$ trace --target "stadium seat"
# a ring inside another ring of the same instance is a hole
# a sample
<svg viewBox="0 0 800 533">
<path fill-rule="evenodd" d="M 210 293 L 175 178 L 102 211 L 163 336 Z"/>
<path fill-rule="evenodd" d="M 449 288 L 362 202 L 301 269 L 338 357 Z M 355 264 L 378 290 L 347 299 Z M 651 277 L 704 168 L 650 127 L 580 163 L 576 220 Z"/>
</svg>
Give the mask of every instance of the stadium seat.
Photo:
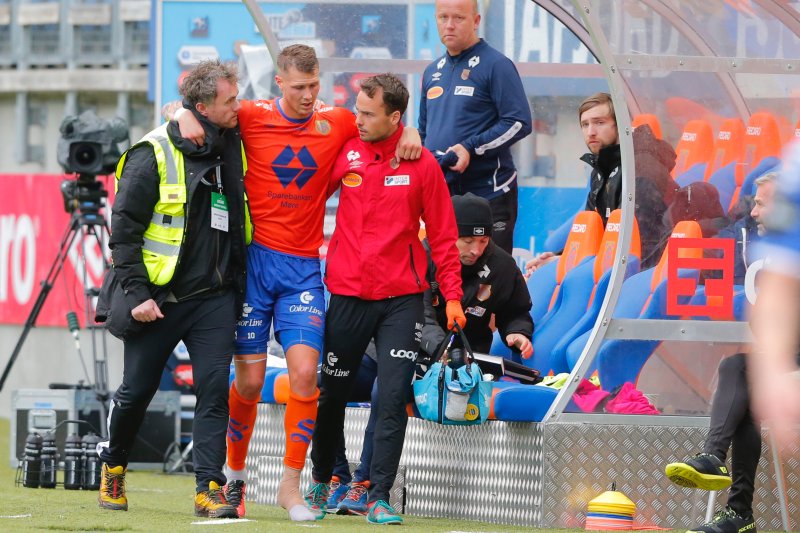
<svg viewBox="0 0 800 533">
<path fill-rule="evenodd" d="M 617 306 L 613 314 L 614 318 L 669 319 L 679 318 L 666 314 L 667 292 L 667 273 L 668 251 L 675 238 L 702 238 L 701 226 L 695 221 L 682 221 L 677 224 L 657 266 L 632 276 L 623 284 Z M 612 339 L 603 344 L 597 354 L 596 363 L 601 385 L 604 390 L 610 391 L 626 382 L 635 383 L 644 364 L 661 341 L 657 340 L 624 340 Z M 678 272 L 679 277 L 699 278 L 699 271 L 691 269 L 683 269 Z M 681 251 L 681 257 L 700 257 L 703 253 L 695 248 Z M 690 297 L 680 299 L 684 303 L 688 303 Z"/>
<path fill-rule="evenodd" d="M 742 186 L 740 189 L 740 196 L 752 196 L 756 193 L 754 182 L 760 177 L 769 172 L 778 170 L 781 163 L 780 159 L 776 157 L 765 157 L 745 178 Z"/>
<path fill-rule="evenodd" d="M 711 127 L 707 121 L 700 119 L 687 121 L 680 139 L 675 149 L 677 156 L 676 164 L 672 171 L 672 177 L 679 176 L 689 170 L 696 165 L 702 165 L 703 172 L 708 161 L 713 149 L 713 132 Z"/>
<path fill-rule="evenodd" d="M 571 371 L 585 343 L 586 337 L 577 354 L 570 357 L 568 350 L 575 340 L 587 334 L 593 327 L 599 315 L 611 276 L 611 262 L 616 252 L 618 233 L 614 234 L 613 226 L 608 224 L 603 241 L 594 264 L 594 276 L 595 284 L 589 297 L 587 307 L 583 313 L 557 341 L 554 345 L 551 352 L 551 359 L 564 364 L 566 371 Z M 626 279 L 639 272 L 640 265 L 639 261 L 640 249 L 638 230 L 638 225 L 635 225 L 631 241 L 626 270 L 624 277 Z M 609 222 L 612 222 L 615 216 L 613 211 Z"/>
<path fill-rule="evenodd" d="M 275 390 L 275 382 L 278 377 L 283 374 L 288 374 L 288 370 L 285 368 L 280 368 L 268 367 L 266 371 L 264 383 L 261 394 L 261 403 L 276 403 Z"/>
<path fill-rule="evenodd" d="M 746 297 L 743 285 L 734 285 L 733 294 L 733 306 L 731 316 L 719 319 L 717 320 L 731 320 L 742 321 L 746 319 L 747 312 L 749 304 Z M 691 300 L 689 305 L 705 305 L 708 301 L 705 290 L 705 286 L 700 285 Z M 699 320 L 708 320 L 713 318 L 706 316 L 696 315 L 689 318 Z"/>
<path fill-rule="evenodd" d="M 505 385 L 498 381 L 493 392 L 491 413 L 497 420 L 523 422 L 540 422 L 558 394 L 558 390 L 540 385 L 527 385 L 513 384 Z"/>
<path fill-rule="evenodd" d="M 595 255 L 601 241 L 603 229 L 602 221 L 598 213 L 591 211 L 581 211 L 575 217 L 563 251 L 557 261 L 553 261 L 537 269 L 528 280 L 528 287 L 532 302 L 531 315 L 534 321 L 535 327 L 539 327 L 548 312 L 556 301 L 562 281 L 567 273 L 587 258 Z"/>
<path fill-rule="evenodd" d="M 744 148 L 744 153 L 735 169 L 733 182 L 727 179 L 723 182 L 718 180 L 715 184 L 720 194 L 720 201 L 725 211 L 729 211 L 737 203 L 741 188 L 745 180 L 761 163 L 765 158 L 778 157 L 782 148 L 781 140 L 776 119 L 770 112 L 759 112 L 753 114 L 748 122 L 745 133 Z"/>
<path fill-rule="evenodd" d="M 704 177 L 704 181 L 708 181 L 712 175 L 720 169 L 742 159 L 744 152 L 744 145 L 745 127 L 743 121 L 739 118 L 729 118 L 724 121 L 720 127 L 713 149 L 713 156 L 706 167 Z M 686 184 L 679 184 L 682 186 Z"/>
<path fill-rule="evenodd" d="M 556 301 L 551 312 L 541 326 L 536 328 L 533 339 L 534 353 L 529 365 L 539 370 L 543 375 L 551 373 L 555 374 L 569 371 L 563 350 L 555 350 L 557 345 L 567 346 L 569 339 L 573 339 L 592 327 L 605 294 L 616 251 L 620 228 L 621 210 L 617 209 L 611 213 L 597 253 L 592 260 L 586 260 L 566 274 Z M 631 241 L 628 266 L 633 264 L 638 271 L 638 256 L 642 253 L 638 228 L 634 218 L 634 228 Z"/>
<path fill-rule="evenodd" d="M 639 114 L 634 117 L 632 121 L 632 125 L 634 129 L 642 125 L 648 125 L 656 138 L 661 139 L 663 138 L 659 118 L 653 114 Z"/>
</svg>

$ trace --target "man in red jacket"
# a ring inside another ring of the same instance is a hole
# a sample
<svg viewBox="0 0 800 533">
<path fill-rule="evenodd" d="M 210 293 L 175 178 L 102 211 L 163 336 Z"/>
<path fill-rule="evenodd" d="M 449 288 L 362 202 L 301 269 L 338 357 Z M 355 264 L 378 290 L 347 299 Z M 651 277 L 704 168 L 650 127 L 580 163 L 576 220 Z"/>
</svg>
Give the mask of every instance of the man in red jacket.
<svg viewBox="0 0 800 533">
<path fill-rule="evenodd" d="M 343 426 L 346 402 L 361 360 L 370 340 L 374 337 L 377 355 L 379 403 L 375 435 L 367 520 L 377 524 L 402 523 L 402 518 L 387 504 L 399 463 L 407 421 L 405 407 L 418 353 L 424 316 L 423 295 L 426 288 L 426 253 L 419 239 L 420 217 L 424 220 L 440 287 L 447 302 L 448 328 L 456 321 L 463 326 L 466 321 L 460 302 L 462 294 L 458 251 L 454 243 L 459 238 L 452 206 L 443 173 L 432 154 L 425 149 L 418 161 L 398 161 L 393 154 L 403 130 L 401 120 L 408 103 L 408 90 L 398 78 L 386 73 L 363 80 L 356 102 L 358 137 L 347 141 L 334 166 L 330 192 L 342 183 L 335 229 L 328 251 L 325 281 L 331 294 L 325 329 L 325 347 L 317 424 L 312 441 L 313 481 L 305 499 L 314 513 L 324 516 L 336 451 Z"/>
</svg>

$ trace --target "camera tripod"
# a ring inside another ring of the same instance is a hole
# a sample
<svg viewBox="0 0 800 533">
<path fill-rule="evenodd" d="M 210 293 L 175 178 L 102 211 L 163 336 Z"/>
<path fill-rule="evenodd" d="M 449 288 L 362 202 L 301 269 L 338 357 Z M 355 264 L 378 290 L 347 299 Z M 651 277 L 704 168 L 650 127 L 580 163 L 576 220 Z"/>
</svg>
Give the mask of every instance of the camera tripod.
<svg viewBox="0 0 800 533">
<path fill-rule="evenodd" d="M 79 243 L 83 244 L 86 237 L 92 237 L 103 252 L 105 240 L 110 233 L 108 225 L 100 211 L 104 206 L 102 200 L 106 195 L 101 183 L 94 181 L 94 177 L 81 174 L 76 182 L 66 180 L 62 185 L 62 191 L 65 196 L 65 207 L 71 215 L 69 224 L 60 242 L 58 253 L 41 285 L 38 295 L 0 380 L 1 391 L 30 331 L 34 326 L 43 306 L 61 271 L 75 240 L 80 236 Z M 108 396 L 107 346 L 104 327 L 93 325 L 93 299 L 100 293 L 97 288 L 89 287 L 86 258 L 83 252 L 79 252 L 83 273 L 85 323 L 91 334 L 92 350 L 94 365 L 94 378 L 92 387 L 99 403 L 101 421 L 106 420 L 106 403 Z M 91 383 L 78 342 L 77 329 L 77 318 L 68 316 L 69 327 L 75 337 L 78 353 L 88 382 Z M 101 435 L 107 438 L 107 427 L 101 423 Z M 107 271 L 109 267 L 104 255 L 103 260 L 103 272 Z"/>
</svg>

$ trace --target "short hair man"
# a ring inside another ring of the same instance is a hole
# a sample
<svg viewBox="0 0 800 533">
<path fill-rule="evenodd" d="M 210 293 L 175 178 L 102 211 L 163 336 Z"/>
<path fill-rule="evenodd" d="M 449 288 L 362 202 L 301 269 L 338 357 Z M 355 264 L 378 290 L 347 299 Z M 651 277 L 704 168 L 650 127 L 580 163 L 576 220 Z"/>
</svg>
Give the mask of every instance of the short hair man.
<svg viewBox="0 0 800 533">
<path fill-rule="evenodd" d="M 420 98 L 419 128 L 425 147 L 438 155 L 451 150 L 458 156 L 457 162 L 445 170 L 451 195 L 471 192 L 490 201 L 494 218 L 494 240 L 503 249 L 511 254 L 518 207 L 517 175 L 510 149 L 518 141 L 529 135 L 532 130 L 531 112 L 520 77 L 513 62 L 480 38 L 477 32 L 481 19 L 476 0 L 435 0 L 435 14 L 438 33 L 447 50 L 445 54 L 431 63 L 424 71 Z"/>
<path fill-rule="evenodd" d="M 592 167 L 590 190 L 585 209 L 597 211 L 605 224 L 612 211 L 620 207 L 621 203 L 622 180 L 619 138 L 613 104 L 609 93 L 597 93 L 583 100 L 578 109 L 579 123 L 589 152 L 580 158 Z"/>
<path fill-rule="evenodd" d="M 110 329 L 124 337 L 124 377 L 112 400 L 108 418 L 110 441 L 101 445 L 102 474 L 99 500 L 100 508 L 127 511 L 125 477 L 128 458 L 148 405 L 157 390 L 165 363 L 180 339 L 186 344 L 192 361 L 197 399 L 193 428 L 193 459 L 196 482 L 195 515 L 217 518 L 237 517 L 236 509 L 223 498 L 221 487 L 227 482 L 222 470 L 225 459 L 225 436 L 228 423 L 228 373 L 234 346 L 235 324 L 242 308 L 245 285 L 245 248 L 250 239 L 242 179 L 245 165 L 238 127 L 237 78 L 235 66 L 213 61 L 201 62 L 185 79 L 182 90 L 186 104 L 205 131 L 206 144 L 201 148 L 183 139 L 174 121 L 153 130 L 121 156 L 117 169 L 117 193 L 112 211 L 110 245 L 114 266 L 107 276 L 115 276 L 122 289 L 109 295 L 112 284 L 108 279 L 98 305 L 98 319 L 106 318 Z M 134 326 L 123 333 L 115 327 L 121 322 Z"/>
<path fill-rule="evenodd" d="M 668 477 L 678 485 L 707 490 L 720 490 L 730 486 L 726 508 L 717 512 L 712 521 L 690 530 L 703 533 L 714 533 L 732 531 L 745 531 L 755 527 L 753 512 L 753 497 L 755 489 L 755 479 L 761 451 L 761 431 L 752 414 L 746 369 L 748 361 L 744 353 L 738 353 L 722 360 L 718 369 L 718 385 L 711 404 L 709 432 L 704 444 L 703 452 L 681 462 L 668 464 L 665 470 Z M 764 221 L 773 205 L 774 174 L 766 174 L 755 181 L 757 188 L 754 206 L 750 214 L 754 226 L 758 226 L 758 236 L 743 230 L 746 226 L 738 223 L 734 226 L 741 231 L 720 232 L 719 237 L 737 239 L 739 251 L 736 256 L 735 270 L 739 271 L 740 265 L 745 268 L 749 263 L 746 250 L 764 233 Z M 733 466 L 729 472 L 724 464 L 730 447 Z"/>
<path fill-rule="evenodd" d="M 387 504 L 398 466 L 407 422 L 405 407 L 419 349 L 419 340 L 424 319 L 423 293 L 427 287 L 425 279 L 426 254 L 419 239 L 420 217 L 424 220 L 433 256 L 439 268 L 439 283 L 447 305 L 448 326 L 457 321 L 464 326 L 456 242 L 457 231 L 446 184 L 436 159 L 425 149 L 419 161 L 398 161 L 394 156 L 403 128 L 401 120 L 408 102 L 408 90 L 394 75 L 384 74 L 364 79 L 356 101 L 358 137 L 345 144 L 333 169 L 332 178 L 342 184 L 335 228 L 327 260 L 325 280 L 331 296 L 326 326 L 319 413 L 312 446 L 313 482 L 306 497 L 312 510 L 325 513 L 337 448 L 343 427 L 346 403 L 352 384 L 369 341 L 374 338 L 377 354 L 379 403 L 374 441 L 376 445 L 370 478 L 368 522 L 375 523 L 402 523 L 402 518 Z"/>
<path fill-rule="evenodd" d="M 325 319 L 324 291 L 320 275 L 319 249 L 323 242 L 323 221 L 331 168 L 343 144 L 358 134 L 352 113 L 347 109 L 316 105 L 320 86 L 318 58 L 313 47 L 298 44 L 285 47 L 278 55 L 276 81 L 283 96 L 267 101 L 242 101 L 239 113 L 242 136 L 250 165 L 245 182 L 255 227 L 254 244 L 248 248 L 248 282 L 244 317 L 238 324 L 235 357 L 236 373 L 230 392 L 230 425 L 228 433 L 227 473 L 231 481 L 226 487 L 226 498 L 237 506 L 241 518 L 245 513 L 246 459 L 265 376 L 267 347 L 271 324 L 285 352 L 290 379 L 290 393 L 284 420 L 286 439 L 283 472 L 276 499 L 294 521 L 312 521 L 317 517 L 307 509 L 299 489 L 299 480 L 313 432 L 317 409 L 317 366 L 322 345 Z M 410 127 L 410 142 L 398 142 L 397 157 L 415 158 L 422 146 Z M 187 137 L 192 137 L 192 116 L 182 115 L 178 119 Z"/>
<path fill-rule="evenodd" d="M 461 282 L 463 293 L 461 304 L 467 318 L 464 331 L 474 352 L 489 353 L 493 336 L 490 324 L 492 316 L 506 343 L 528 359 L 532 354 L 533 323 L 530 315 L 531 301 L 526 283 L 518 266 L 511 256 L 492 242 L 493 223 L 491 209 L 488 201 L 471 193 L 452 197 L 458 232 L 457 246 L 461 265 Z M 351 478 L 344 450 L 343 438 L 334 473 L 336 477 L 328 503 L 328 511 L 349 514 L 365 514 L 367 510 L 367 490 L 370 485 L 370 473 L 374 448 L 372 441 L 379 403 L 378 389 L 372 392 L 372 409 L 365 432 L 359 467 Z M 430 360 L 445 337 L 448 322 L 445 302 L 436 285 L 436 269 L 433 260 L 429 257 L 427 278 L 432 286 L 425 293 L 425 323 L 422 329 L 421 343 L 422 359 Z M 364 357 L 358 376 L 369 374 L 372 364 L 368 357 Z"/>
<path fill-rule="evenodd" d="M 584 209 L 599 212 L 604 226 L 612 211 L 621 206 L 622 177 L 619 138 L 613 104 L 610 94 L 601 92 L 588 97 L 581 102 L 578 109 L 579 122 L 585 143 L 589 151 L 579 158 L 592 167 L 590 179 L 590 189 Z M 529 275 L 544 264 L 557 258 L 558 254 L 551 252 L 543 252 L 526 263 L 526 274 Z"/>
</svg>

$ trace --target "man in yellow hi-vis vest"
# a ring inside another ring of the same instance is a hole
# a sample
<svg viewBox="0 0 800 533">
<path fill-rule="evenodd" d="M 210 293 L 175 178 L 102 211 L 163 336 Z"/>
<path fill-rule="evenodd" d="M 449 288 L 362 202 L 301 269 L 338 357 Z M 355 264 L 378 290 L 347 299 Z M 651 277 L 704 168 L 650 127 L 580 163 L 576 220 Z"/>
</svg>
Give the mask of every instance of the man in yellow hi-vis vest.
<svg viewBox="0 0 800 533">
<path fill-rule="evenodd" d="M 112 399 L 108 418 L 109 440 L 97 448 L 103 463 L 99 503 L 105 509 L 126 510 L 125 477 L 128 458 L 148 405 L 157 390 L 164 365 L 176 344 L 183 339 L 192 361 L 197 402 L 193 428 L 193 460 L 196 479 L 195 516 L 237 518 L 236 510 L 222 496 L 228 416 L 228 372 L 234 348 L 235 326 L 242 308 L 246 271 L 246 247 L 252 234 L 243 183 L 246 166 L 238 125 L 237 77 L 235 66 L 214 60 L 200 63 L 182 84 L 184 100 L 206 129 L 206 141 L 202 148 L 181 137 L 176 123 L 171 122 L 153 130 L 122 156 L 117 168 L 117 193 L 112 212 L 110 246 L 114 265 L 105 280 L 98 305 L 98 320 L 105 320 L 110 331 L 125 341 L 123 381 Z"/>
</svg>

